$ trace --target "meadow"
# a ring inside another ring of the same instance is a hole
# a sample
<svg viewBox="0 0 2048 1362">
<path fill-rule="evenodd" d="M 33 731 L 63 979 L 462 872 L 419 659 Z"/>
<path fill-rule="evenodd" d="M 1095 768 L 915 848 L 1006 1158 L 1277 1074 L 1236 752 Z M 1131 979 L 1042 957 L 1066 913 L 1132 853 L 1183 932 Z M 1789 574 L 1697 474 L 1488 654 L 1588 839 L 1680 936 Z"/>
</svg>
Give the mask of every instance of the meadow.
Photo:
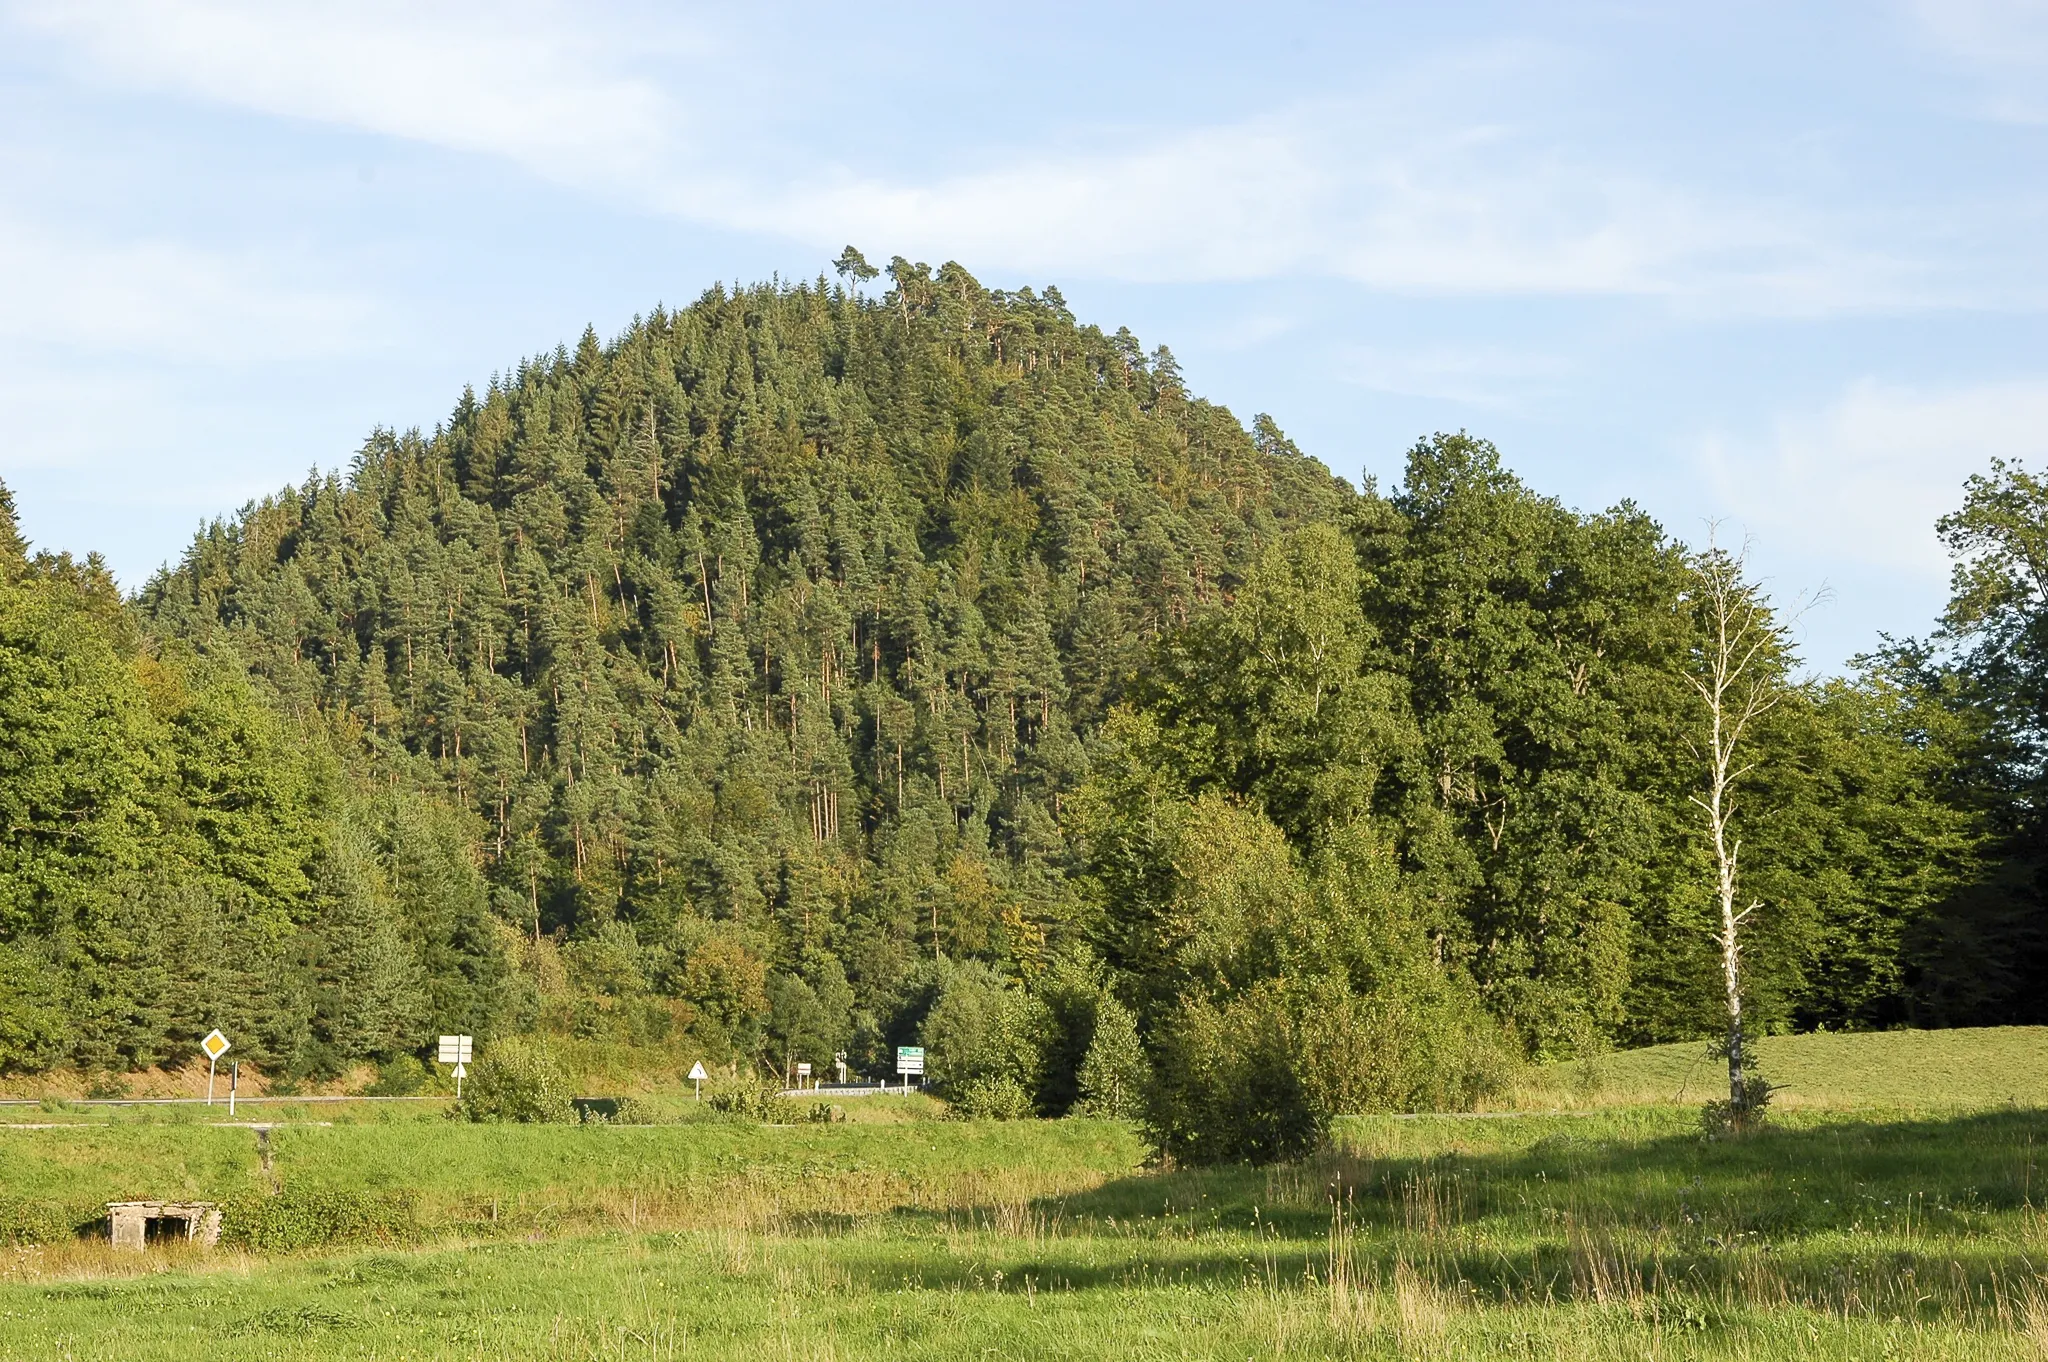
<svg viewBox="0 0 2048 1362">
<path fill-rule="evenodd" d="M 1317 1159 L 1271 1169 L 1159 1170 L 1131 1130 L 1110 1122 L 958 1123 L 921 1100 L 888 1099 L 852 1123 L 476 1126 L 440 1120 L 429 1106 L 304 1109 L 333 1124 L 273 1130 L 266 1170 L 252 1130 L 208 1125 L 190 1109 L 41 1113 L 43 1128 L 0 1131 L 0 1191 L 16 1244 L 0 1252 L 0 1358 L 548 1358 L 875 1357 L 2048 1358 L 2048 1230 L 2040 1184 L 2048 1111 L 2023 1103 L 1906 1102 L 1867 1090 L 1786 1108 L 1762 1135 L 1705 1141 L 1692 1106 L 1616 1103 L 1610 1093 L 1573 1111 L 1347 1119 Z M 243 1224 L 221 1247 L 118 1256 L 95 1241 L 46 1230 L 100 1198 L 143 1193 L 221 1198 Z M 1981 1062 L 2023 1055 L 2039 1035 L 1983 1035 Z"/>
<path fill-rule="evenodd" d="M 1773 1096 L 1776 1107 L 1960 1109 L 2002 1104 L 2048 1106 L 2048 1027 L 2013 1026 L 1942 1030 L 1802 1034 L 1761 1038 L 1754 1045 L 1762 1073 L 1780 1090 Z M 1725 1065 L 1710 1058 L 1699 1043 L 1675 1043 L 1627 1051 L 1539 1070 L 1513 1094 L 1513 1105 L 1540 1107 L 1697 1103 L 1725 1092 Z"/>
</svg>

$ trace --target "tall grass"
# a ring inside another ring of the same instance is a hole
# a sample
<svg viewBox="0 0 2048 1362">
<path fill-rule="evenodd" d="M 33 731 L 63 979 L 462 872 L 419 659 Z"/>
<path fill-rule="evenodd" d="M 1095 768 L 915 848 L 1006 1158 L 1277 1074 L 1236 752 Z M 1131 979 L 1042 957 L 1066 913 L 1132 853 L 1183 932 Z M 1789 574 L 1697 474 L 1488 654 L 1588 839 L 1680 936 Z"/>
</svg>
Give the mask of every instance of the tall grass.
<svg viewBox="0 0 2048 1362">
<path fill-rule="evenodd" d="M 1799 1116 L 1751 1140 L 1704 1142 L 1684 1113 L 1630 1112 L 1575 1118 L 1347 1122 L 1320 1158 L 1277 1169 L 1142 1171 L 1129 1133 L 1087 1123 L 742 1129 L 479 1131 L 468 1126 L 311 1133 L 281 1149 L 279 1164 L 397 1178 L 409 1158 L 417 1196 L 448 1208 L 496 1181 L 517 1184 L 496 1229 L 453 1214 L 412 1247 L 262 1257 L 242 1252 L 117 1258 L 70 1243 L 15 1251 L 0 1283 L 0 1357 L 160 1357 L 260 1357 L 835 1358 L 1045 1357 L 1512 1358 L 2048 1358 L 2048 1237 L 2036 1151 L 2048 1141 L 2048 1115 L 2022 1110 L 1958 1116 Z"/>
</svg>

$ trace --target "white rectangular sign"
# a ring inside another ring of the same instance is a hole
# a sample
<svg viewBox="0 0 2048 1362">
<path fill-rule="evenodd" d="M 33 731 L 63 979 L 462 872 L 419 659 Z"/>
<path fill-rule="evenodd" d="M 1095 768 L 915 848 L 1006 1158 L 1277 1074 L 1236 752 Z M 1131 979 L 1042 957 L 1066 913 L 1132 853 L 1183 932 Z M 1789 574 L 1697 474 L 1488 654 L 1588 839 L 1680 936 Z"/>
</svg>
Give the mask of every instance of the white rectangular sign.
<svg viewBox="0 0 2048 1362">
<path fill-rule="evenodd" d="M 798 1077 L 803 1078 L 811 1077 L 812 1071 L 812 1065 L 807 1062 L 801 1062 L 796 1065 L 796 1073 Z"/>
<path fill-rule="evenodd" d="M 438 1062 L 445 1064 L 466 1064 L 473 1059 L 473 1038 L 468 1035 L 443 1035 L 439 1037 L 438 1052 Z"/>
<path fill-rule="evenodd" d="M 925 1052 L 923 1047 L 897 1047 L 896 1072 L 900 1075 L 922 1075 L 924 1071 Z"/>
</svg>

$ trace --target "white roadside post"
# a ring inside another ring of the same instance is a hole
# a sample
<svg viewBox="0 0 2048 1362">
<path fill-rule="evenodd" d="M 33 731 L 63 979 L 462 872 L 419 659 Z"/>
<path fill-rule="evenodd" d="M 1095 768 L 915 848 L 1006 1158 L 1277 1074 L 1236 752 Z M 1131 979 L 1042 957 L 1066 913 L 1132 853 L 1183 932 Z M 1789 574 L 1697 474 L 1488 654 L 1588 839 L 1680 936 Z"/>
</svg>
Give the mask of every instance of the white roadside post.
<svg viewBox="0 0 2048 1362">
<path fill-rule="evenodd" d="M 902 1079 L 903 1093 L 907 1096 L 910 1086 L 910 1075 L 918 1075 L 921 1087 L 924 1070 L 925 1052 L 924 1047 L 907 1047 L 899 1046 L 897 1050 L 896 1069 Z"/>
<path fill-rule="evenodd" d="M 694 1063 L 688 1077 L 693 1082 L 696 1100 L 701 1101 L 701 1084 L 708 1076 L 703 1063 L 699 1061 Z"/>
<path fill-rule="evenodd" d="M 438 1063 L 454 1065 L 453 1076 L 456 1082 L 456 1098 L 460 1101 L 462 1084 L 466 1076 L 466 1066 L 473 1056 L 473 1038 L 468 1035 L 443 1035 L 438 1037 Z"/>
<path fill-rule="evenodd" d="M 231 1062 L 230 1090 L 228 1112 L 231 1118 L 235 1115 L 239 1073 L 239 1061 Z"/>
<path fill-rule="evenodd" d="M 231 1048 L 231 1043 L 220 1030 L 215 1028 L 201 1041 L 201 1047 L 209 1059 L 209 1079 L 207 1101 L 208 1106 L 213 1104 L 216 1069 L 218 1060 Z"/>
</svg>

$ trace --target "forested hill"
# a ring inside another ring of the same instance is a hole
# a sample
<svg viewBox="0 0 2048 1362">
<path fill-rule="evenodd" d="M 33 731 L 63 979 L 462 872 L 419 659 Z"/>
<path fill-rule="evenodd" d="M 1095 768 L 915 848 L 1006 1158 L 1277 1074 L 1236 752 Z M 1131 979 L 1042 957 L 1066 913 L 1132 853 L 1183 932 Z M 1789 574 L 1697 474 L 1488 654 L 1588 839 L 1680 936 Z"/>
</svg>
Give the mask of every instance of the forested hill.
<svg viewBox="0 0 2048 1362">
<path fill-rule="evenodd" d="M 1140 1092 L 1163 1147 L 1227 1157 L 1297 1146 L 1270 1114 L 1466 1101 L 1521 1056 L 1708 1034 L 1721 1007 L 1699 812 L 1703 561 L 1631 505 L 1585 515 L 1525 487 L 1483 440 L 1439 435 L 1416 446 L 1399 489 L 1352 491 L 1261 417 L 1250 424 L 1187 393 L 1169 352 L 1077 323 L 1055 291 L 990 292 L 958 268 L 893 264 L 885 291 L 850 248 L 838 283 L 726 289 L 521 366 L 462 399 L 432 435 L 375 433 L 344 476 L 314 477 L 203 531 L 181 562 L 124 605 L 98 563 L 28 552 L 0 507 L 0 1071 L 174 1060 L 215 1024 L 271 1071 L 324 1077 L 365 1058 L 398 1066 L 439 1030 L 597 1037 L 774 1071 L 799 1059 L 885 1072 L 890 1045 L 926 1040 L 940 1087 L 973 1110 L 1060 1112 L 1088 1090 Z M 2021 583 L 1953 626 L 1979 654 L 1897 651 L 1856 679 L 1801 684 L 1782 629 L 1757 663 L 1781 697 L 1753 731 L 1739 794 L 1749 1010 L 1763 1028 L 2028 1020 L 2047 934 L 2036 888 L 2032 690 L 1990 691 L 2040 613 Z M 2012 534 L 2007 481 L 1974 487 L 1958 544 Z"/>
<path fill-rule="evenodd" d="M 499 914 L 533 932 L 587 936 L 616 921 L 686 955 L 700 924 L 737 924 L 771 960 L 829 947 L 858 981 L 888 990 L 917 953 L 1033 959 L 1073 898 L 1059 806 L 1086 774 L 1084 741 L 1161 631 L 1230 596 L 1249 561 L 1291 526 L 1336 520 L 1352 492 L 1262 419 L 1250 435 L 1233 415 L 1185 392 L 1170 354 L 1076 323 L 1055 291 L 990 292 L 951 265 L 866 303 L 824 284 L 710 292 L 695 305 L 528 363 L 464 400 L 433 436 L 374 435 L 345 478 L 313 479 L 212 528 L 142 596 L 153 628 L 209 645 L 223 636 L 293 713 L 339 717 L 378 767 L 441 788 L 472 813 Z"/>
</svg>

